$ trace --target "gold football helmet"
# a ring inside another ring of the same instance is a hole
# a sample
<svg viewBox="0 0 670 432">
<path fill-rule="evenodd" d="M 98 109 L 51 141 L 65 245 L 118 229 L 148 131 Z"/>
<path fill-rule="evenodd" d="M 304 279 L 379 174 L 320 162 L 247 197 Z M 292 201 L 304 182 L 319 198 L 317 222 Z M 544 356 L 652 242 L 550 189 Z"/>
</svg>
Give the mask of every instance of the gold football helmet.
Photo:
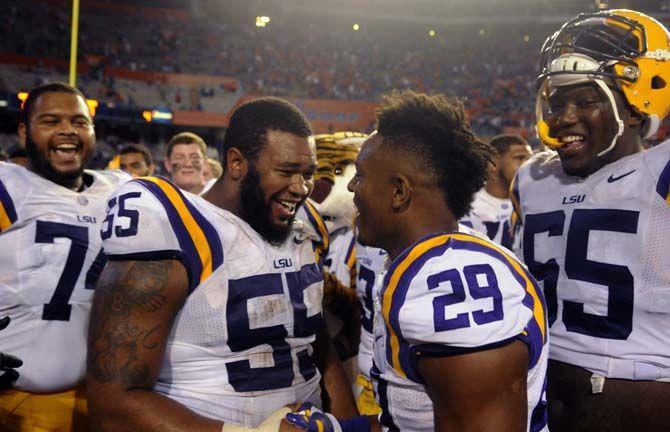
<svg viewBox="0 0 670 432">
<path fill-rule="evenodd" d="M 645 14 L 630 10 L 618 9 L 580 15 L 564 24 L 560 29 L 546 40 L 541 53 L 541 72 L 538 78 L 538 96 L 536 109 L 538 137 L 550 148 L 560 148 L 563 143 L 549 135 L 549 128 L 543 117 L 548 96 L 555 88 L 587 82 L 595 82 L 608 97 L 619 125 L 619 131 L 608 148 L 599 155 L 605 154 L 613 148 L 618 138 L 623 132 L 623 125 L 609 86 L 614 86 L 622 92 L 630 106 L 644 116 L 643 138 L 648 138 L 656 132 L 661 122 L 670 113 L 670 33 L 661 23 Z"/>
</svg>

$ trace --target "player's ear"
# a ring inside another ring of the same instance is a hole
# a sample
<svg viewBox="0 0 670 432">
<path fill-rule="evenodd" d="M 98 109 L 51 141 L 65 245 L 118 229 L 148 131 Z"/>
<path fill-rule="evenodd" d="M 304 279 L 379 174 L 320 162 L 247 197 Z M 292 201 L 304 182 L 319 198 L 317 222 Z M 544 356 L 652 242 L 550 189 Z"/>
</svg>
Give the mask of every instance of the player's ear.
<svg viewBox="0 0 670 432">
<path fill-rule="evenodd" d="M 397 174 L 392 177 L 392 181 L 394 188 L 391 205 L 394 212 L 399 213 L 405 211 L 409 206 L 413 189 L 409 181 L 408 177 L 403 174 Z"/>
<path fill-rule="evenodd" d="M 491 160 L 492 161 L 488 164 L 487 171 L 488 179 L 490 180 L 495 178 L 498 168 L 498 166 L 500 162 L 500 157 L 499 155 L 495 155 Z"/>
<path fill-rule="evenodd" d="M 237 148 L 231 147 L 226 154 L 226 166 L 223 172 L 227 172 L 233 180 L 239 180 L 245 177 L 247 173 L 248 169 L 248 161 L 246 158 Z"/>
<path fill-rule="evenodd" d="M 26 143 L 27 131 L 27 126 L 25 123 L 21 122 L 18 126 L 18 134 L 19 140 L 21 145 L 25 147 Z"/>
</svg>

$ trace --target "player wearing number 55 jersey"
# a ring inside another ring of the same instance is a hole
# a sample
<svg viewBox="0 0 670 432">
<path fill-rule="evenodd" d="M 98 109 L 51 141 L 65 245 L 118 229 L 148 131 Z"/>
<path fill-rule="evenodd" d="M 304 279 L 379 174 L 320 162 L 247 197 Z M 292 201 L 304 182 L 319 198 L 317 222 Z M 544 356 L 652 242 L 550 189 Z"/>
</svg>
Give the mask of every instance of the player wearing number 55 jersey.
<svg viewBox="0 0 670 432">
<path fill-rule="evenodd" d="M 409 91 L 387 95 L 378 111 L 378 131 L 364 143 L 356 163 L 356 175 L 349 184 L 358 210 L 358 241 L 363 245 L 384 249 L 388 254 L 390 266 L 379 275 L 372 293 L 374 310 L 372 379 L 382 411 L 378 418 L 358 418 L 337 420 L 331 416 L 309 411 L 291 414 L 287 418 L 298 426 L 311 431 L 319 430 L 319 423 L 347 432 L 383 431 L 546 431 L 545 375 L 548 353 L 547 327 L 544 300 L 533 278 L 511 252 L 482 237 L 459 231 L 458 221 L 469 209 L 475 192 L 482 187 L 494 150 L 473 135 L 465 118 L 462 103 L 440 95 L 430 96 Z"/>
<path fill-rule="evenodd" d="M 94 287 L 104 262 L 99 234 L 100 224 L 105 216 L 106 199 L 120 183 L 131 178 L 123 173 L 83 171 L 84 165 L 94 150 L 95 140 L 91 116 L 84 96 L 77 90 L 65 84 L 56 83 L 37 87 L 30 92 L 21 115 L 19 134 L 27 149 L 30 161 L 29 170 L 14 164 L 0 163 L 0 315 L 9 315 L 12 321 L 0 336 L 0 351 L 15 355 L 23 360 L 23 366 L 17 369 L 20 375 L 10 390 L 0 392 L 0 431 L 24 430 L 75 431 L 88 429 L 83 381 L 85 369 L 87 328 Z"/>
<path fill-rule="evenodd" d="M 96 291 L 89 343 L 87 384 L 92 417 L 97 430 L 175 431 L 180 430 L 217 431 L 278 430 L 282 416 L 271 415 L 286 405 L 300 400 L 321 404 L 319 381 L 322 375 L 334 409 L 355 404 L 344 375 L 328 345 L 311 347 L 321 330 L 323 279 L 312 247 L 323 239 L 307 224 L 293 220 L 312 189 L 316 161 L 314 147 L 307 139 L 311 132 L 305 116 L 289 102 L 274 98 L 262 98 L 239 106 L 231 118 L 225 138 L 225 173 L 202 198 L 181 190 L 165 179 L 148 177 L 128 182 L 109 199 L 109 210 L 101 231 L 104 249 L 110 260 L 102 275 Z"/>
<path fill-rule="evenodd" d="M 622 9 L 580 16 L 566 24 L 545 43 L 538 101 L 538 130 L 544 142 L 558 151 L 538 155 L 521 168 L 512 190 L 522 224 L 521 255 L 532 273 L 541 281 L 547 301 L 552 342 L 548 387 L 550 429 L 554 431 L 595 431 L 666 430 L 670 419 L 670 384 L 661 381 L 670 381 L 670 178 L 670 141 L 644 151 L 641 140 L 653 135 L 670 108 L 670 34 L 660 23 L 645 15 Z"/>
</svg>

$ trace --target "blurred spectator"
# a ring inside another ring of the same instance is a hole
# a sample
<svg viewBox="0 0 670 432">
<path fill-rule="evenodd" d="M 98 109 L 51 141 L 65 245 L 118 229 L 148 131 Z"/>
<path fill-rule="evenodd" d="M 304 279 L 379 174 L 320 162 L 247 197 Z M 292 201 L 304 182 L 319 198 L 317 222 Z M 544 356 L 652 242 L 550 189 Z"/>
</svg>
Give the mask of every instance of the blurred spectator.
<svg viewBox="0 0 670 432">
<path fill-rule="evenodd" d="M 178 187 L 192 193 L 197 194 L 201 193 L 205 185 L 205 181 L 203 173 L 206 162 L 207 147 L 203 139 L 199 136 L 191 132 L 182 132 L 172 137 L 168 143 L 164 165 L 172 180 Z"/>
<path fill-rule="evenodd" d="M 220 162 L 213 158 L 207 158 L 207 162 L 204 167 L 204 173 L 203 173 L 206 183 L 213 179 L 215 180 L 219 178 L 223 173 L 223 168 Z"/>
<path fill-rule="evenodd" d="M 123 147 L 119 152 L 120 159 L 119 162 L 120 169 L 136 177 L 140 177 L 149 176 L 153 174 L 155 167 L 151 153 L 148 148 L 141 144 L 130 144 Z"/>
<path fill-rule="evenodd" d="M 7 161 L 8 157 L 7 153 L 2 149 L 0 149 L 0 161 Z"/>
</svg>

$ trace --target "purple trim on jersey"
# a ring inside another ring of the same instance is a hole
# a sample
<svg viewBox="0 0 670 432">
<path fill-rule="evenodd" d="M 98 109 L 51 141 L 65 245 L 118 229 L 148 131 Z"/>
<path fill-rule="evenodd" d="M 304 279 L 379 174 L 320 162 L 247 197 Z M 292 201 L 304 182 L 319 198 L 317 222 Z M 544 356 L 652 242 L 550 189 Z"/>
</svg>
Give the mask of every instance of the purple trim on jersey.
<svg viewBox="0 0 670 432">
<path fill-rule="evenodd" d="M 177 259 L 182 263 L 186 270 L 190 285 L 194 279 L 190 268 L 182 251 L 176 250 L 163 250 L 157 251 L 122 254 L 109 254 L 102 250 L 110 261 L 150 261 L 170 259 Z"/>
<path fill-rule="evenodd" d="M 136 179 L 132 181 L 139 183 L 153 194 L 160 202 L 165 210 L 171 225 L 179 243 L 187 270 L 192 277 L 189 278 L 189 293 L 193 291 L 200 282 L 200 276 L 202 272 L 202 265 L 195 245 L 176 209 L 170 200 L 159 186 L 151 181 L 140 179 Z"/>
<path fill-rule="evenodd" d="M 389 408 L 388 399 L 388 384 L 385 380 L 381 378 L 381 374 L 379 370 L 373 362 L 370 372 L 370 378 L 377 382 L 377 395 L 379 404 L 382 411 L 379 416 L 379 420 L 382 425 L 386 427 L 392 432 L 399 432 L 400 430 L 394 422 Z"/>
<path fill-rule="evenodd" d="M 325 259 L 328 253 L 329 245 L 329 239 L 324 236 L 328 236 L 328 232 L 322 232 L 316 217 L 320 218 L 323 225 L 325 228 L 325 223 L 317 211 L 308 201 L 304 201 L 302 205 L 309 220 L 321 240 L 318 242 L 312 240 L 312 247 L 315 254 L 319 248 L 322 248 L 321 253 L 317 254 L 318 258 L 318 265 L 321 270 L 323 268 Z"/>
<path fill-rule="evenodd" d="M 11 223 L 16 222 L 17 218 L 15 207 L 13 201 L 10 196 L 9 193 L 1 180 L 0 181 L 0 202 L 4 208 L 8 218 Z"/>
<path fill-rule="evenodd" d="M 518 340 L 517 336 L 494 342 L 489 344 L 471 347 L 465 347 L 451 346 L 443 344 L 424 344 L 416 346 L 415 348 L 417 359 L 421 357 L 444 357 L 464 354 L 468 354 L 499 348 L 510 344 Z M 422 380 L 421 384 L 426 384 Z"/>
<path fill-rule="evenodd" d="M 223 264 L 224 259 L 223 248 L 219 234 L 214 227 L 185 197 L 179 189 L 170 184 L 180 196 L 189 211 L 198 225 L 204 233 L 208 243 L 212 259 L 212 273 Z"/>
<path fill-rule="evenodd" d="M 352 253 L 354 252 L 356 241 L 356 236 L 354 233 L 350 242 L 345 255 L 345 261 L 344 259 L 345 264 L 349 263 L 349 261 L 351 258 Z"/>
<path fill-rule="evenodd" d="M 417 245 L 429 239 L 447 234 L 450 234 L 447 232 L 436 232 L 422 237 L 414 243 L 409 247 L 404 250 L 399 256 L 395 258 L 389 267 L 385 277 L 384 284 L 384 289 L 388 284 L 390 278 L 395 271 L 398 266 Z"/>
<path fill-rule="evenodd" d="M 429 259 L 442 254 L 446 249 L 451 248 L 455 250 L 466 250 L 483 253 L 505 264 L 524 290 L 525 296 L 521 302 L 533 312 L 533 317 L 527 324 L 526 329 L 527 335 L 519 334 L 509 339 L 519 339 L 528 344 L 529 348 L 529 370 L 537 364 L 546 340 L 542 335 L 541 329 L 535 319 L 534 299 L 526 289 L 526 281 L 524 276 L 529 280 L 538 296 L 545 317 L 544 330 L 547 331 L 546 318 L 547 311 L 544 299 L 533 277 L 521 267 L 523 274 L 516 270 L 505 255 L 496 249 L 474 242 L 452 238 L 445 243 L 428 250 L 411 264 L 400 278 L 393 294 L 389 316 L 389 324 L 398 338 L 400 366 L 410 380 L 420 383 L 423 383 L 416 367 L 416 349 L 411 347 L 403 337 L 399 322 L 399 314 L 406 297 L 411 281 Z M 407 249 L 394 261 L 386 275 L 381 295 L 382 300 L 392 276 L 397 267 L 417 245 L 424 241 L 449 233 L 436 233 L 424 237 Z M 392 353 L 390 343 L 390 332 L 386 334 L 386 354 L 389 364 L 393 365 Z M 461 348 L 445 346 L 445 350 L 456 350 Z M 459 235 L 470 236 L 467 234 L 459 233 Z"/>
<path fill-rule="evenodd" d="M 660 176 L 659 181 L 656 188 L 657 193 L 659 194 L 664 201 L 667 201 L 670 194 L 670 162 L 669 160 L 665 167 Z"/>
<path fill-rule="evenodd" d="M 529 280 L 537 293 L 542 307 L 545 312 L 545 318 L 546 316 L 546 307 L 545 300 L 534 278 L 529 272 L 525 270 L 524 266 L 520 265 L 523 273 L 517 271 L 510 263 L 504 254 L 497 250 L 477 243 L 464 241 L 454 239 L 451 243 L 454 249 L 474 251 L 486 254 L 496 259 L 506 265 L 515 278 L 524 289 L 525 290 L 526 284 L 525 277 Z M 526 296 L 522 303 L 532 310 L 534 305 L 530 293 L 526 292 Z M 544 326 L 546 331 L 546 318 L 545 320 Z M 463 235 L 469 235 L 467 234 L 460 233 Z"/>
<path fill-rule="evenodd" d="M 529 345 L 530 355 L 529 369 L 531 369 L 537 364 L 546 340 L 542 336 L 542 332 L 538 324 L 535 319 L 534 300 L 528 291 L 525 290 L 526 282 L 522 274 L 517 271 L 509 262 L 505 256 L 499 251 L 477 243 L 465 242 L 459 240 L 455 240 L 451 243 L 454 249 L 468 250 L 483 253 L 495 258 L 506 265 L 527 294 L 521 302 L 533 312 L 533 317 L 527 324 L 526 329 L 527 335 L 520 335 L 517 337 Z M 538 296 L 542 308 L 544 312 L 545 319 L 543 324 L 545 333 L 548 331 L 546 320 L 547 314 L 547 310 L 544 298 L 541 293 L 533 276 L 528 272 L 523 270 L 525 275 L 533 286 Z"/>
<path fill-rule="evenodd" d="M 535 319 L 531 319 L 525 328 L 526 334 L 520 334 L 518 338 L 528 345 L 530 358 L 529 369 L 532 369 L 538 362 L 543 350 L 544 344 L 541 331 Z M 533 311 L 533 301 L 529 294 L 523 300 L 523 304 Z M 527 303 L 530 298 L 530 305 Z"/>
<path fill-rule="evenodd" d="M 537 404 L 534 408 L 531 414 L 529 432 L 540 432 L 547 426 L 548 422 L 548 412 L 546 399 L 547 377 L 545 372 L 542 390 Z"/>
<path fill-rule="evenodd" d="M 404 303 L 412 281 L 427 261 L 430 259 L 443 254 L 446 249 L 449 248 L 450 240 L 442 244 L 434 247 L 428 250 L 414 260 L 403 273 L 398 281 L 391 300 L 391 306 L 388 319 L 391 326 L 398 339 L 399 347 L 399 355 L 400 367 L 406 374 L 408 379 L 419 383 L 422 381 L 420 376 L 416 370 L 410 345 L 402 335 L 399 319 L 400 310 Z M 387 333 L 386 347 L 388 362 L 393 365 L 390 337 L 390 333 Z M 381 297 L 382 301 L 389 284 L 385 283 Z M 401 262 L 399 257 L 395 262 Z"/>
</svg>

